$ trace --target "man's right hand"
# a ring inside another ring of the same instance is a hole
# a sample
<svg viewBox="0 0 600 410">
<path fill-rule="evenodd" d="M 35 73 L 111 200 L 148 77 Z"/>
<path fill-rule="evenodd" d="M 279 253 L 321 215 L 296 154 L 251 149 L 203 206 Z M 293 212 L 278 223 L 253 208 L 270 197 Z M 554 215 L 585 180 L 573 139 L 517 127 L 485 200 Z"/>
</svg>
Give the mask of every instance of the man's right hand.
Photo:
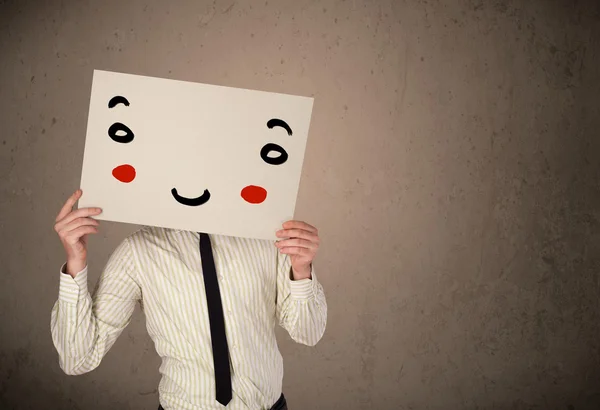
<svg viewBox="0 0 600 410">
<path fill-rule="evenodd" d="M 84 208 L 73 210 L 74 205 L 83 194 L 80 188 L 66 201 L 56 218 L 54 229 L 58 234 L 61 241 L 66 252 L 67 260 L 66 272 L 73 277 L 79 272 L 85 268 L 87 264 L 87 235 L 97 233 L 98 231 L 99 222 L 90 217 L 99 214 L 103 211 L 99 208 Z"/>
</svg>

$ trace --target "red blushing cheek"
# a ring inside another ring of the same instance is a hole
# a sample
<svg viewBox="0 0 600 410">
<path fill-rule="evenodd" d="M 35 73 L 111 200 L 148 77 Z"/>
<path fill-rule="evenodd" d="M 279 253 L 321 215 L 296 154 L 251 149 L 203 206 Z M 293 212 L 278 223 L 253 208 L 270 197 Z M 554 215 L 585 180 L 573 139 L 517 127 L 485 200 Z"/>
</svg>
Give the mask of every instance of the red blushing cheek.
<svg viewBox="0 0 600 410">
<path fill-rule="evenodd" d="M 241 194 L 242 198 L 246 201 L 253 204 L 258 204 L 264 202 L 267 196 L 267 192 L 264 188 L 259 186 L 249 185 L 242 189 Z"/>
<path fill-rule="evenodd" d="M 124 164 L 116 167 L 112 171 L 112 175 L 119 181 L 124 183 L 128 183 L 134 180 L 136 176 L 136 172 L 134 167 L 128 164 Z"/>
</svg>

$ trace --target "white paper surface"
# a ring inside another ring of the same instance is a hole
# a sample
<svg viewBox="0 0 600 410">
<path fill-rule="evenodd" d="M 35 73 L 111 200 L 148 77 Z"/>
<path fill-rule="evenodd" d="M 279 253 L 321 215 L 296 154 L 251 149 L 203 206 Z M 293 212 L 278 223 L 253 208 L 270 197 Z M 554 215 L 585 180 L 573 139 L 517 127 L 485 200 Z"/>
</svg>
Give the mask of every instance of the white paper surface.
<svg viewBox="0 0 600 410">
<path fill-rule="evenodd" d="M 103 212 L 97 219 L 260 239 L 275 239 L 275 233 L 283 222 L 293 217 L 313 104 L 312 98 L 95 70 L 92 87 L 81 181 L 83 194 L 78 207 L 101 207 Z M 287 152 L 287 160 L 280 164 L 272 164 L 282 153 L 264 148 L 267 144 L 275 144 Z M 110 133 L 110 129 L 124 128 L 119 123 L 132 130 L 133 138 L 123 130 Z M 281 121 L 285 122 L 293 132 L 290 136 Z M 131 180 L 131 169 L 135 169 L 135 178 Z"/>
</svg>

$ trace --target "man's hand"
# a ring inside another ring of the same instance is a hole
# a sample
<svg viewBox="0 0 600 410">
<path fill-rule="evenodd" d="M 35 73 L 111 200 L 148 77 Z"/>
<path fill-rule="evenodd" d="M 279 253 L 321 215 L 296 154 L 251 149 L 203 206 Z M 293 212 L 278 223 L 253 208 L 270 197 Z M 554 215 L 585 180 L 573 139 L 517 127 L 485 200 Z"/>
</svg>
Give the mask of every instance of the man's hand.
<svg viewBox="0 0 600 410">
<path fill-rule="evenodd" d="M 87 260 L 87 235 L 97 233 L 99 224 L 92 216 L 101 213 L 100 208 L 84 208 L 73 211 L 74 203 L 82 196 L 82 192 L 79 188 L 66 202 L 60 211 L 56 218 L 54 228 L 60 239 L 66 252 L 67 262 L 66 272 L 73 277 L 86 266 Z"/>
<path fill-rule="evenodd" d="M 314 227 L 304 222 L 303 221 L 288 221 L 283 224 L 283 229 L 276 232 L 276 237 L 283 238 L 275 243 L 281 253 L 290 255 L 292 266 L 292 273 L 294 280 L 299 280 L 311 277 L 311 265 L 317 253 L 320 241 L 318 234 L 318 230 Z"/>
</svg>

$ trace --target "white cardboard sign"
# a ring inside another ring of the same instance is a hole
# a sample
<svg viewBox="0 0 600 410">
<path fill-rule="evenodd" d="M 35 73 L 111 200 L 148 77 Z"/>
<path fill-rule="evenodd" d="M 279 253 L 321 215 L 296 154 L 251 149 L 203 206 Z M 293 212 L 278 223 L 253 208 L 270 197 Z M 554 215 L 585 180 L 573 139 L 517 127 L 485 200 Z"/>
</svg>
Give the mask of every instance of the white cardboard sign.
<svg viewBox="0 0 600 410">
<path fill-rule="evenodd" d="M 260 239 L 276 239 L 275 234 L 283 222 L 293 217 L 313 104 L 313 98 L 95 70 L 93 78 L 81 181 L 83 194 L 78 207 L 100 207 L 104 211 L 97 219 Z"/>
</svg>

